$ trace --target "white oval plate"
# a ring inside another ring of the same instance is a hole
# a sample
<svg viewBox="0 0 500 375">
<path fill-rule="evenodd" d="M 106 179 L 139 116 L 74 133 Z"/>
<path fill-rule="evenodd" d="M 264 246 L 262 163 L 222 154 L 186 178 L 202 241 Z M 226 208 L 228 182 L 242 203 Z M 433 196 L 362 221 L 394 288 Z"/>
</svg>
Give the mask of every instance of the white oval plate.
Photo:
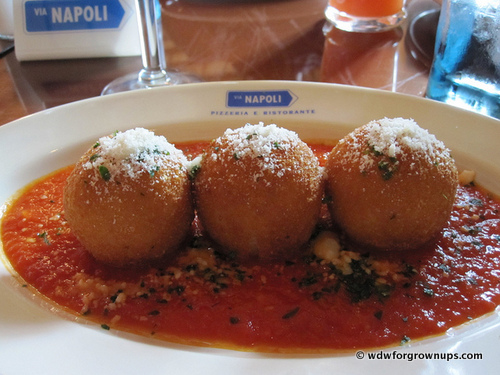
<svg viewBox="0 0 500 375">
<path fill-rule="evenodd" d="M 0 203 L 5 202 L 19 189 L 36 178 L 77 161 L 81 154 L 102 135 L 139 126 L 149 128 L 166 136 L 169 141 L 208 140 L 220 135 L 228 127 L 235 128 L 248 123 L 273 123 L 297 131 L 303 140 L 338 139 L 354 128 L 375 119 L 386 117 L 411 117 L 451 148 L 459 167 L 476 170 L 478 183 L 500 195 L 500 121 L 420 98 L 373 90 L 327 84 L 259 81 L 246 82 L 205 83 L 119 94 L 86 100 L 43 111 L 0 127 Z M 301 374 L 366 373 L 385 374 L 389 368 L 405 374 L 459 374 L 472 373 L 489 374 L 499 369 L 500 319 L 498 311 L 439 337 L 381 351 L 375 350 L 358 359 L 354 353 L 328 356 L 299 356 L 247 353 L 176 345 L 124 333 L 103 330 L 95 324 L 87 324 L 59 311 L 23 289 L 9 271 L 0 265 L 0 374 L 121 374 Z M 482 360 L 445 359 L 470 353 L 480 353 Z M 369 355 L 387 355 L 390 359 L 368 359 Z M 443 359 L 425 359 L 425 355 L 438 355 Z"/>
</svg>

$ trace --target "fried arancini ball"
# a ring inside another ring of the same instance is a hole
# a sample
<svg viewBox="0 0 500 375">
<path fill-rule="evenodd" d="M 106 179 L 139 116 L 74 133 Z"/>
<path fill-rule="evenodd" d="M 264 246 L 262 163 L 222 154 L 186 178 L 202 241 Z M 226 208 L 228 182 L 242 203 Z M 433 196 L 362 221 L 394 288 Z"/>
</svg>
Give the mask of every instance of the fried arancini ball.
<svg viewBox="0 0 500 375">
<path fill-rule="evenodd" d="M 419 126 L 413 120 L 400 118 L 390 119 L 386 118 L 378 121 L 373 121 L 351 132 L 336 145 L 329 155 L 326 167 L 327 179 L 326 191 L 330 199 L 329 208 L 334 220 L 352 241 L 370 248 L 385 250 L 408 250 L 417 248 L 434 238 L 442 229 L 449 219 L 457 188 L 458 175 L 454 161 L 444 144 Z"/>
<path fill-rule="evenodd" d="M 267 260 L 281 257 L 285 258 L 302 245 L 308 241 L 319 217 L 324 185 L 323 180 L 323 172 L 317 159 L 308 145 L 301 141 L 296 133 L 276 126 L 259 124 L 255 125 L 248 124 L 235 130 L 228 129 L 222 136 L 212 141 L 201 160 L 200 167 L 194 182 L 195 202 L 200 221 L 210 237 L 227 250 L 235 253 L 241 259 L 257 258 Z"/>
<path fill-rule="evenodd" d="M 71 229 L 84 247 L 99 261 L 118 266 L 128 265 L 161 257 L 176 250 L 184 240 L 187 235 L 194 216 L 189 179 L 184 155 L 165 139 L 146 129 L 138 128 L 102 138 L 84 154 L 69 177 L 65 186 L 63 197 L 65 216 Z"/>
</svg>

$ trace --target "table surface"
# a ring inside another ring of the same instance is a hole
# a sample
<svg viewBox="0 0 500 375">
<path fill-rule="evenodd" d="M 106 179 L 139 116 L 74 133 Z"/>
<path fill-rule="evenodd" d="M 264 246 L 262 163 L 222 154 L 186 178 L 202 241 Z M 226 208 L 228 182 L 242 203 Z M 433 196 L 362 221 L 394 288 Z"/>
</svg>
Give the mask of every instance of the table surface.
<svg viewBox="0 0 500 375">
<path fill-rule="evenodd" d="M 206 81 L 251 80 L 294 80 L 336 83 L 376 88 L 420 96 L 424 96 L 428 75 L 428 65 L 419 60 L 409 41 L 408 25 L 422 10 L 438 7 L 432 0 L 413 0 L 408 4 L 409 17 L 402 27 L 383 33 L 365 34 L 344 32 L 329 26 L 324 17 L 325 0 L 284 0 L 276 1 L 221 3 L 211 5 L 179 1 L 162 2 L 163 35 L 168 68 L 194 73 Z M 19 62 L 12 51 L 0 58 L 0 125 L 44 109 L 100 95 L 102 89 L 112 80 L 128 73 L 141 70 L 140 56 L 86 59 L 29 61 Z M 1 48 L 7 43 L 0 40 Z"/>
</svg>

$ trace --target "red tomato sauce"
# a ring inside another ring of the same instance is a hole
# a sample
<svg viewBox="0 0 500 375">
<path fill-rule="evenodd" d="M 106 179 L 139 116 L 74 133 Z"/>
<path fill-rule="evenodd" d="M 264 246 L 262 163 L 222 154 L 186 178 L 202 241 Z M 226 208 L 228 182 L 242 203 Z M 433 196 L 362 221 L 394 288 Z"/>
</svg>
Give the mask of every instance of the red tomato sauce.
<svg viewBox="0 0 500 375">
<path fill-rule="evenodd" d="M 320 259 L 306 249 L 302 257 L 262 264 L 243 264 L 225 255 L 206 239 L 195 220 L 191 241 L 176 257 L 141 266 L 119 269 L 98 263 L 82 247 L 73 235 L 64 218 L 62 199 L 64 183 L 72 168 L 68 167 L 33 183 L 10 205 L 2 220 L 2 239 L 6 256 L 22 281 L 63 308 L 101 325 L 103 329 L 117 329 L 179 343 L 266 352 L 322 352 L 391 346 L 443 333 L 449 329 L 493 311 L 500 302 L 500 203 L 476 186 L 460 187 L 449 223 L 435 243 L 410 254 L 365 254 L 347 250 L 341 254 L 347 261 L 334 264 Z M 177 145 L 188 154 L 197 155 L 206 143 Z M 311 145 L 320 160 L 331 146 Z M 319 228 L 331 231 L 326 208 Z"/>
</svg>

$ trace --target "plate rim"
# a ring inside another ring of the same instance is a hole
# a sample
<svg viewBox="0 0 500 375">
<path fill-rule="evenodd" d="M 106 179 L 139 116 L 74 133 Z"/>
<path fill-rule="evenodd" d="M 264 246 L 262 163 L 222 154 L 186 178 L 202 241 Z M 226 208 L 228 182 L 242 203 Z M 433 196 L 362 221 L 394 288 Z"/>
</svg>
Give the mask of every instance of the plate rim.
<svg viewBox="0 0 500 375">
<path fill-rule="evenodd" d="M 43 121 L 55 114 L 62 116 L 66 113 L 71 113 L 73 109 L 85 107 L 91 108 L 96 105 L 100 107 L 123 100 L 131 102 L 138 97 L 169 96 L 172 89 L 182 94 L 200 88 L 207 90 L 212 88 L 219 90 L 223 88 L 246 88 L 250 89 L 275 87 L 282 88 L 286 87 L 295 88 L 305 87 L 314 91 L 318 86 L 322 90 L 332 90 L 342 94 L 358 96 L 375 96 L 390 99 L 396 98 L 405 102 L 417 103 L 421 106 L 435 108 L 443 111 L 456 113 L 470 121 L 478 121 L 491 127 L 496 126 L 500 135 L 500 121 L 492 118 L 456 108 L 443 103 L 436 102 L 429 99 L 374 89 L 313 82 L 281 81 L 228 81 L 226 82 L 209 82 L 162 89 L 147 90 L 142 92 L 116 94 L 111 96 L 90 98 L 48 109 L 21 118 L 0 126 L 0 138 L 7 134 L 20 131 L 31 127 L 36 121 L 42 121 L 41 127 L 48 127 L 55 126 Z M 417 342 L 399 350 L 412 351 L 418 351 L 443 341 L 453 341 L 463 333 L 459 332 L 454 335 L 434 339 L 432 338 Z M 498 307 L 491 315 L 495 323 L 493 328 L 497 330 L 500 324 Z M 359 365 L 360 361 L 348 361 L 351 365 L 346 365 L 349 369 L 353 363 Z M 4 287 L 5 281 L 0 276 L 0 288 Z M 364 361 L 368 370 L 370 362 Z M 338 357 L 328 357 L 332 360 L 338 360 Z M 240 358 L 238 353 L 234 358 Z M 273 368 L 280 369 L 275 364 Z M 393 348 L 383 350 L 393 350 Z M 340 357 L 345 359 L 345 355 Z M 0 209 L 0 218 L 2 211 Z M 271 360 L 274 358 L 266 358 Z"/>
</svg>

